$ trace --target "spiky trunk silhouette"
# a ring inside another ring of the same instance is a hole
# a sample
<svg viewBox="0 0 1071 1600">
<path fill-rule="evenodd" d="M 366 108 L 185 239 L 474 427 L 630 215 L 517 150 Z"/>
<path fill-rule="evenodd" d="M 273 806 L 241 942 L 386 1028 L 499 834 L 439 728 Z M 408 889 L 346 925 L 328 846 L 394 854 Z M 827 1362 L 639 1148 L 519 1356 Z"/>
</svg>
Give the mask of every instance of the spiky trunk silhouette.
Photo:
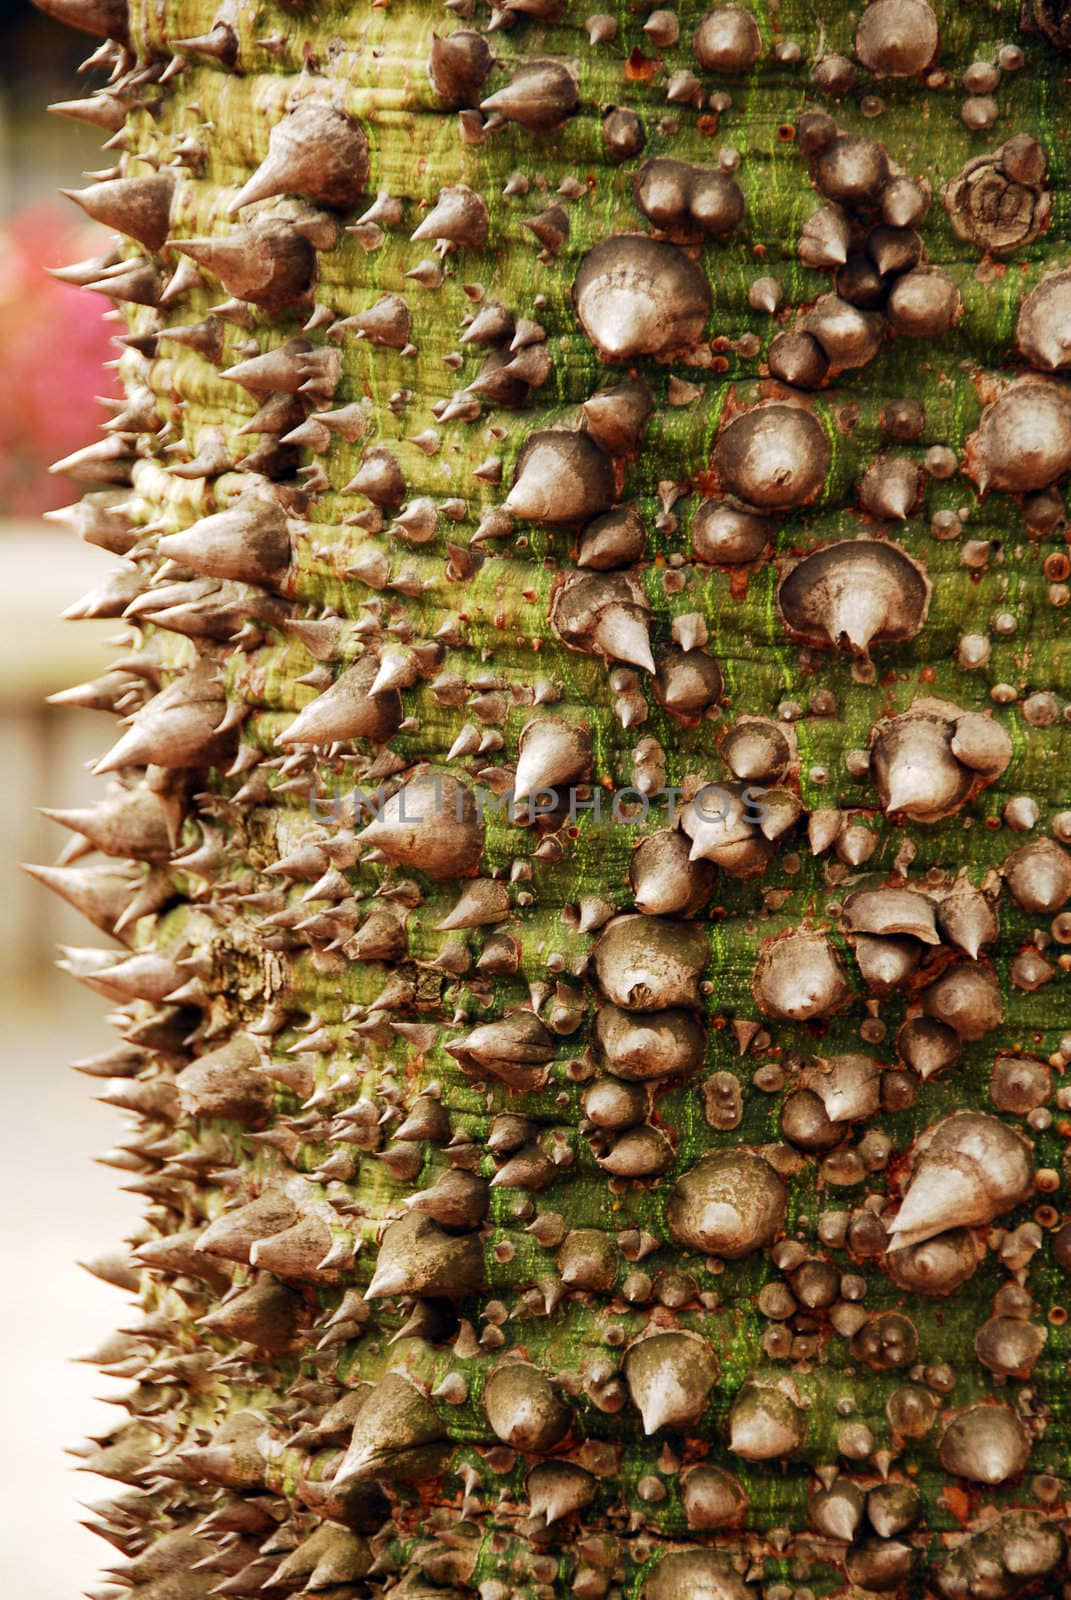
<svg viewBox="0 0 1071 1600">
<path fill-rule="evenodd" d="M 1061 7 L 875 0 L 855 18 L 842 5 L 588 10 L 574 0 L 287 4 L 280 0 L 41 0 L 47 11 L 100 36 L 107 87 L 62 109 L 103 125 L 116 165 L 72 198 L 119 235 L 107 254 L 68 272 L 120 306 L 127 405 L 64 470 L 93 486 L 65 520 L 125 561 L 77 613 L 129 619 L 128 654 L 69 697 L 127 721 L 99 768 L 114 786 L 93 810 L 53 813 L 77 840 L 43 878 L 121 945 L 67 952 L 68 969 L 115 1004 L 121 1045 L 83 1066 L 136 1121 L 119 1158 L 149 1207 L 128 1257 L 101 1270 L 140 1293 L 147 1320 L 106 1347 L 105 1370 L 130 1375 L 129 1418 L 82 1463 L 126 1485 L 97 1519 L 139 1600 L 305 1592 L 346 1597 L 705 1600 L 843 1595 L 1066 1595 L 1070 1221 L 1064 1223 L 1070 858 L 1064 478 L 1071 464 L 1071 272 L 1066 271 L 1069 27 Z"/>
</svg>

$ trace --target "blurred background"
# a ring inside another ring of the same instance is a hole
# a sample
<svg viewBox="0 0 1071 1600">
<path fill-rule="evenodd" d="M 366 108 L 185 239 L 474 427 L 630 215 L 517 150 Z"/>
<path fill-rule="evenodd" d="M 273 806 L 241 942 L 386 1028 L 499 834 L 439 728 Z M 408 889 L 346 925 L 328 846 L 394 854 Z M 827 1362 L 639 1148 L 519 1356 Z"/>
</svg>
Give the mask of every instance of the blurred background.
<svg viewBox="0 0 1071 1600">
<path fill-rule="evenodd" d="M 85 768 L 110 743 L 110 728 L 98 714 L 46 706 L 45 696 L 102 672 L 116 623 L 62 622 L 58 613 L 98 583 L 115 561 L 41 515 L 77 498 L 77 486 L 48 474 L 47 465 L 93 439 L 107 414 L 94 397 L 115 392 L 102 364 L 116 354 L 103 315 L 108 302 L 48 277 L 44 271 L 100 252 L 105 240 L 56 189 L 82 187 L 84 171 L 109 165 L 100 131 L 44 110 L 49 103 L 87 94 L 100 78 L 77 72 L 93 43 L 46 20 L 24 0 L 0 0 L 0 735 L 2 741 L 0 902 L 7 907 L 0 951 L 2 1114 L 0 1118 L 0 1271 L 8 1311 L 0 1320 L 0 1404 L 8 1441 L 3 1500 L 8 1537 L 4 1576 L 21 1600 L 53 1600 L 93 1588 L 112 1551 L 79 1525 L 79 1503 L 108 1497 L 105 1481 L 77 1473 L 65 1447 L 114 1426 L 119 1386 L 70 1358 L 94 1349 L 124 1316 L 124 1297 L 74 1264 L 110 1249 L 133 1227 L 140 1206 L 121 1190 L 122 1174 L 91 1159 L 121 1138 L 120 1114 L 95 1102 L 102 1083 L 71 1071 L 66 1063 L 107 1048 L 116 1038 L 103 1022 L 105 1003 L 54 970 L 56 944 L 99 944 L 101 936 L 18 869 L 18 861 L 52 862 L 68 835 L 36 812 L 39 805 L 86 805 L 99 785 Z"/>
</svg>

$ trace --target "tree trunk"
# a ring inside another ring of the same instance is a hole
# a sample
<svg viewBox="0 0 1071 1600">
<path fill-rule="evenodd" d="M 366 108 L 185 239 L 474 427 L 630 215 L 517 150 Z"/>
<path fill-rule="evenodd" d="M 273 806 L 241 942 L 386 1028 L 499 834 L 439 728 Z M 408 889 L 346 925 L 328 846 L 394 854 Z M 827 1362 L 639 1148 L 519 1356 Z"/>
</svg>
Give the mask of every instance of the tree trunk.
<svg viewBox="0 0 1071 1600">
<path fill-rule="evenodd" d="M 116 1006 L 117 1049 L 83 1066 L 136 1121 L 117 1159 L 149 1207 L 129 1255 L 99 1269 L 140 1296 L 147 1322 L 101 1353 L 106 1370 L 131 1376 L 130 1419 L 82 1462 L 126 1486 L 96 1523 L 129 1560 L 117 1581 L 145 1600 L 303 1592 L 332 1596 L 729 1600 L 837 1595 L 1066 1595 L 1066 1145 L 1067 796 L 1068 562 L 1060 481 L 1071 466 L 1067 24 L 1060 6 L 877 0 L 861 13 L 796 3 L 590 14 L 574 0 L 329 3 L 222 0 L 41 0 L 44 9 L 98 35 L 111 79 L 79 113 L 105 126 L 116 165 L 73 198 L 118 233 L 108 256 L 70 270 L 120 306 L 127 405 L 99 442 L 59 466 L 91 487 L 67 520 L 125 561 L 77 613 L 129 619 L 127 651 L 105 677 L 67 697 L 129 719 L 99 769 L 116 785 L 92 812 L 56 812 L 77 841 L 42 876 L 119 945 L 67 953 L 65 965 Z"/>
</svg>

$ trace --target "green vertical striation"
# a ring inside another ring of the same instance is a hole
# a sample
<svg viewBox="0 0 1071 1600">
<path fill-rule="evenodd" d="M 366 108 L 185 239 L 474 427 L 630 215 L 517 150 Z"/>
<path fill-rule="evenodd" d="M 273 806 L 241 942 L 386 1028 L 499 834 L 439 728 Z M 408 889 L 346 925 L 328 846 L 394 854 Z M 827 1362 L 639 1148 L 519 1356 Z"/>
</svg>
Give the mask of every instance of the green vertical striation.
<svg viewBox="0 0 1071 1600">
<path fill-rule="evenodd" d="M 127 402 L 99 442 L 59 465 L 89 489 L 61 518 L 123 564 L 70 614 L 126 618 L 125 651 L 104 677 L 63 697 L 123 717 L 96 808 L 52 814 L 74 835 L 57 867 L 33 869 L 117 943 L 66 952 L 64 965 L 112 1003 L 121 1043 L 81 1066 L 134 1121 L 113 1159 L 147 1201 L 144 1228 L 100 1272 L 139 1296 L 146 1318 L 100 1352 L 105 1370 L 130 1377 L 129 1419 L 82 1462 L 122 1485 L 93 1521 L 124 1557 L 109 1576 L 141 1600 L 307 1593 L 342 1599 L 814 1600 L 815 1596 L 1066 1596 L 1068 1393 L 1065 947 L 1071 945 L 1069 578 L 1061 481 L 1071 469 L 1068 28 L 1058 6 L 876 0 L 860 13 L 797 4 L 588 11 L 572 0 L 334 2 L 41 0 L 44 9 L 98 36 L 113 167 L 73 198 L 116 233 L 111 249 L 67 274 L 117 302 Z"/>
</svg>

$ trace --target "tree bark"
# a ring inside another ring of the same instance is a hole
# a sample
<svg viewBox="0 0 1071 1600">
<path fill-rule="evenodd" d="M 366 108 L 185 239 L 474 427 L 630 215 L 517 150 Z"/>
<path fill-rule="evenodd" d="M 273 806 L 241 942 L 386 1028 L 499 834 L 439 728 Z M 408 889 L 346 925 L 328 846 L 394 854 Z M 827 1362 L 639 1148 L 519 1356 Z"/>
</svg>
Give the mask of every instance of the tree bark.
<svg viewBox="0 0 1071 1600">
<path fill-rule="evenodd" d="M 124 658 L 80 699 L 130 718 L 99 768 L 119 784 L 93 813 L 56 813 L 81 842 L 42 875 L 120 945 L 66 955 L 71 970 L 114 1004 L 122 1044 L 88 1068 L 136 1121 L 121 1158 L 148 1203 L 145 1228 L 113 1277 L 138 1290 L 148 1320 L 104 1358 L 133 1379 L 128 1420 L 83 1463 L 130 1486 L 99 1520 L 143 1600 L 260 1592 L 733 1600 L 839 1594 L 1045 1596 L 1067 1593 L 1066 1025 L 1071 884 L 1064 477 L 1071 464 L 1065 25 L 1054 9 L 876 0 L 858 17 L 837 6 L 588 11 L 548 0 L 459 5 L 47 0 L 42 8 L 101 36 L 114 167 L 74 198 L 118 233 L 114 251 L 75 273 L 120 306 L 127 409 L 65 469 L 91 489 L 69 521 L 124 564 L 80 613 L 130 619 Z"/>
</svg>

